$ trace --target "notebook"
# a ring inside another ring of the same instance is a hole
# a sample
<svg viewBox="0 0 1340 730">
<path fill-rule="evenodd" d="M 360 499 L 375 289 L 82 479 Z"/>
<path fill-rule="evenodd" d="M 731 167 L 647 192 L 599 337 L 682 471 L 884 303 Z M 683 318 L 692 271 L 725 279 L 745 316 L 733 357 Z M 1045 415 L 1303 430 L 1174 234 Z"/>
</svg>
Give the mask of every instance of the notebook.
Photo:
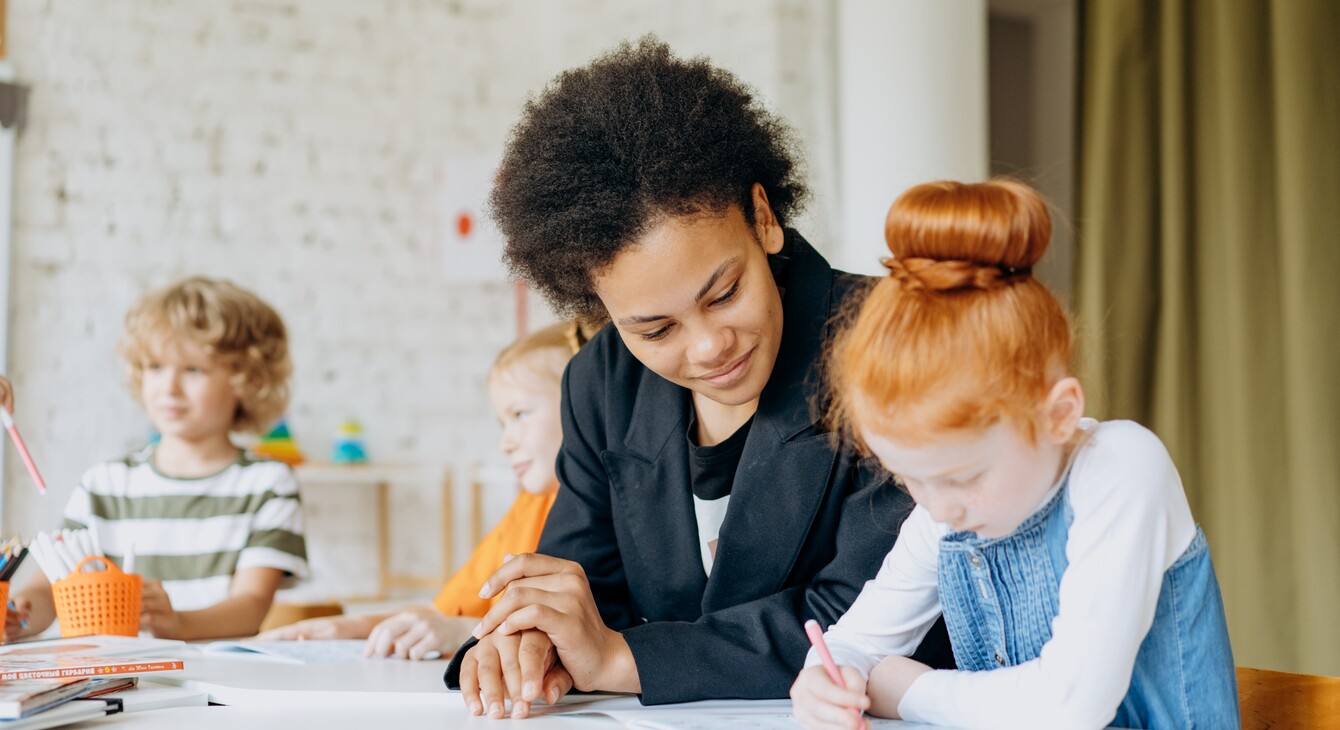
<svg viewBox="0 0 1340 730">
<path fill-rule="evenodd" d="M 803 726 L 788 714 L 766 715 L 759 714 L 739 715 L 701 715 L 690 713 L 667 713 L 653 716 L 631 717 L 632 713 L 613 712 L 605 714 L 618 721 L 622 721 L 628 730 L 803 730 Z M 866 720 L 870 728 L 892 729 L 899 728 L 911 730 L 928 726 L 903 721 L 875 718 L 866 716 Z"/>
<path fill-rule="evenodd" d="M 208 706 L 208 694 L 206 690 L 144 682 L 137 687 L 106 694 L 98 698 L 116 704 L 121 712 L 134 712 L 172 707 L 199 706 Z"/>
<path fill-rule="evenodd" d="M 96 635 L 76 638 L 20 642 L 0 647 L 0 681 L 27 679 L 95 676 L 104 677 L 183 669 L 182 661 L 171 656 L 180 654 L 186 644 L 181 641 L 149 638 Z"/>
<path fill-rule="evenodd" d="M 585 705 L 545 708 L 535 714 L 556 715 L 577 715 L 594 714 L 607 716 L 632 730 L 801 730 L 803 726 L 793 718 L 790 700 L 713 700 L 653 706 L 642 706 L 636 697 L 598 699 Z M 870 727 L 884 730 L 925 728 L 925 725 L 865 716 Z"/>
<path fill-rule="evenodd" d="M 204 651 L 213 654 L 227 654 L 237 656 L 247 656 L 294 664 L 310 664 L 353 663 L 368 661 L 364 656 L 365 640 L 351 640 L 260 641 L 217 641 L 206 645 Z"/>
<path fill-rule="evenodd" d="M 88 690 L 93 680 L 85 678 L 69 678 L 67 679 L 43 679 L 21 680 L 0 684 L 0 720 L 10 720 L 32 714 L 48 707 L 56 705 L 81 695 Z"/>
<path fill-rule="evenodd" d="M 26 657 L 77 654 L 83 656 L 122 656 L 169 655 L 179 654 L 185 646 L 184 641 L 143 637 L 133 637 L 101 635 L 73 638 L 14 642 L 0 647 L 0 664 L 11 656 L 22 656 Z"/>
<path fill-rule="evenodd" d="M 95 699 L 93 700 L 75 700 L 27 717 L 3 722 L 3 727 L 7 730 L 39 730 L 71 724 L 86 719 L 101 717 L 115 711 L 114 707 L 103 701 Z"/>
</svg>

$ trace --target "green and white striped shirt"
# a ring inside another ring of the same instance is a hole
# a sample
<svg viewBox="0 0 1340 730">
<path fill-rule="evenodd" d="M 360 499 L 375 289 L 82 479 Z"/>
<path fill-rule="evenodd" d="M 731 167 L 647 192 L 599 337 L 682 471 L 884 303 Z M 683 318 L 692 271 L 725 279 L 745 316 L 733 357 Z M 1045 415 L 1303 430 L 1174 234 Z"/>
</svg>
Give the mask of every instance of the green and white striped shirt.
<svg viewBox="0 0 1340 730">
<path fill-rule="evenodd" d="M 160 473 L 152 463 L 153 444 L 121 461 L 103 463 L 88 470 L 67 504 L 64 523 L 66 528 L 95 528 L 104 553 L 119 565 L 133 542 L 136 558 L 136 573 L 162 582 L 175 610 L 194 610 L 214 605 L 227 597 L 232 575 L 241 568 L 274 567 L 287 573 L 286 585 L 308 576 L 302 513 L 297 482 L 292 469 L 280 462 L 254 461 L 244 456 L 215 474 L 197 478 L 178 478 Z"/>
</svg>

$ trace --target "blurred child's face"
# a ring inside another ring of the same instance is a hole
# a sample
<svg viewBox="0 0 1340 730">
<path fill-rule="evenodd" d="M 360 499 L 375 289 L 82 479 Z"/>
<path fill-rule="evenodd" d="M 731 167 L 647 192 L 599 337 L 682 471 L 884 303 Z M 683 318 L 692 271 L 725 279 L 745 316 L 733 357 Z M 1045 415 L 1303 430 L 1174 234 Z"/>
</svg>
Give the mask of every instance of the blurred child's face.
<svg viewBox="0 0 1340 730">
<path fill-rule="evenodd" d="M 1031 443 L 1015 423 L 1005 418 L 985 429 L 949 433 L 916 446 L 889 439 L 872 429 L 862 427 L 861 437 L 883 465 L 903 483 L 916 503 L 928 510 L 934 520 L 956 531 L 970 531 L 987 538 L 1009 535 L 1041 505 L 1043 499 L 1058 479 L 1084 406 L 1082 391 L 1072 377 L 1057 384 L 1043 408 L 1036 443 Z"/>
<path fill-rule="evenodd" d="M 151 349 L 143 365 L 140 396 L 150 420 L 163 437 L 194 441 L 227 436 L 235 417 L 238 399 L 231 381 L 233 369 L 222 364 L 208 354 L 201 345 L 183 337 L 160 337 Z"/>
<path fill-rule="evenodd" d="M 953 531 L 972 531 L 984 537 L 997 537 L 1009 534 L 1038 507 L 1056 476 L 1056 460 L 1048 460 L 1038 446 L 1031 444 L 1009 423 L 1002 421 L 984 430 L 952 434 L 918 447 L 912 447 L 863 429 L 862 436 L 868 446 L 886 468 L 897 477 L 917 503 L 928 510 L 935 521 L 948 525 Z"/>
<path fill-rule="evenodd" d="M 492 375 L 488 383 L 490 404 L 502 427 L 500 447 L 508 459 L 521 487 L 528 492 L 538 494 L 549 492 L 557 487 L 555 464 L 562 440 L 560 416 L 560 387 L 556 381 L 528 370 L 523 361 Z"/>
</svg>

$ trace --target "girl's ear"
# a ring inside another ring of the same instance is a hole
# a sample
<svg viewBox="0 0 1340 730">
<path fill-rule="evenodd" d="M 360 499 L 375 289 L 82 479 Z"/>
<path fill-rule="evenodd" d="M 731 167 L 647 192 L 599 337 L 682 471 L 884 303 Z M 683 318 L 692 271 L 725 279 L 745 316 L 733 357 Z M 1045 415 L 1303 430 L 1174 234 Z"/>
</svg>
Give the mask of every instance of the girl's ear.
<svg viewBox="0 0 1340 730">
<path fill-rule="evenodd" d="M 1085 398 L 1081 384 L 1075 377 L 1065 377 L 1056 383 L 1049 392 L 1044 410 L 1043 423 L 1043 438 L 1053 444 L 1063 444 L 1069 442 L 1078 427 L 1078 423 L 1084 412 Z"/>
<path fill-rule="evenodd" d="M 775 254 L 781 251 L 784 243 L 784 231 L 769 204 L 766 192 L 761 183 L 754 183 L 752 190 L 752 198 L 754 213 L 754 224 L 756 236 L 761 243 L 766 253 Z"/>
</svg>

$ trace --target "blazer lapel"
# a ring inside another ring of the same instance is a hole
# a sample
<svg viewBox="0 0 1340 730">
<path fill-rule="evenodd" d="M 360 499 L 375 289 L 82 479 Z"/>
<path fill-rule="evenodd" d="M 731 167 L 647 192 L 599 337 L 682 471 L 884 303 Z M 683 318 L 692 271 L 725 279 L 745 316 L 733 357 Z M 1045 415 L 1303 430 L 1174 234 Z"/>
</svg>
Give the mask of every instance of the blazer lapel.
<svg viewBox="0 0 1340 730">
<path fill-rule="evenodd" d="M 825 433 L 780 443 L 772 434 L 751 432 L 732 491 L 730 504 L 722 529 L 712 573 L 703 596 L 703 611 L 707 612 L 775 593 L 784 587 L 828 485 L 836 456 Z"/>
<path fill-rule="evenodd" d="M 791 256 L 780 282 L 785 282 L 783 337 L 773 374 L 764 390 L 736 475 L 712 573 L 703 600 L 704 612 L 778 592 L 785 585 L 829 484 L 836 457 L 828 434 L 815 426 L 819 416 L 814 401 L 819 386 L 817 372 L 829 317 L 833 270 L 803 239 L 788 230 L 791 243 L 782 254 Z"/>
<path fill-rule="evenodd" d="M 700 616 L 702 595 L 706 581 L 699 550 L 684 434 L 688 419 L 688 392 L 644 368 L 625 442 L 626 452 L 608 451 L 603 455 L 617 511 L 616 523 L 625 524 L 634 550 L 622 547 L 626 578 L 647 620 L 694 620 Z"/>
</svg>

